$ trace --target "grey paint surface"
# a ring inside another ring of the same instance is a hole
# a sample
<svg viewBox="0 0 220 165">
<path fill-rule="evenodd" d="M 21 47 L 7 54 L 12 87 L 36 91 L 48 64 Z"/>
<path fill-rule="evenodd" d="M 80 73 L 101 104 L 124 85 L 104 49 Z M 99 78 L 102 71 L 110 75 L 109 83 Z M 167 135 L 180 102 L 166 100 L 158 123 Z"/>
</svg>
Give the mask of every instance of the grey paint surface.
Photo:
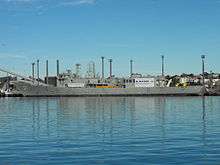
<svg viewBox="0 0 220 165">
<path fill-rule="evenodd" d="M 38 86 L 38 85 L 23 81 L 19 81 L 15 83 L 16 87 L 23 96 L 138 96 L 159 95 L 203 95 L 204 91 L 204 90 L 203 86 L 196 86 L 176 87 L 156 87 L 148 88 L 144 87 L 116 88 L 77 88 L 59 87 L 55 87 L 43 84 L 42 84 Z"/>
</svg>

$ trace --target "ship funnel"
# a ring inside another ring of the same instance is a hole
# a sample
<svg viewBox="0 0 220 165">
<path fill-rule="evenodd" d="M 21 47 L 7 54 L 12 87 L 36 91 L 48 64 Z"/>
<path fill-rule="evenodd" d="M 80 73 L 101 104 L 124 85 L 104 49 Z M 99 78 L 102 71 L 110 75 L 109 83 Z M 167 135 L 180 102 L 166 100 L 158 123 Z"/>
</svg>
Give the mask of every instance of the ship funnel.
<svg viewBox="0 0 220 165">
<path fill-rule="evenodd" d="M 77 63 L 76 66 L 76 77 L 81 77 L 81 64 Z"/>
<path fill-rule="evenodd" d="M 109 59 L 110 67 L 110 79 L 112 76 L 112 59 Z"/>
<path fill-rule="evenodd" d="M 59 60 L 57 60 L 57 76 L 59 76 Z"/>
<path fill-rule="evenodd" d="M 48 84 L 48 60 L 46 60 L 46 82 L 44 83 Z"/>
</svg>

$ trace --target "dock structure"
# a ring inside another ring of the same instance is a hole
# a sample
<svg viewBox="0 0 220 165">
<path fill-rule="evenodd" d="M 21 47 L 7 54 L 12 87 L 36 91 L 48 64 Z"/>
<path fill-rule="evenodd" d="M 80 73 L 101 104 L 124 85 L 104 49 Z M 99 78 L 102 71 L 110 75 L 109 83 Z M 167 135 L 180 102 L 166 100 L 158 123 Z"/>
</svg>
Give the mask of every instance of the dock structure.
<svg viewBox="0 0 220 165">
<path fill-rule="evenodd" d="M 0 98 L 7 97 L 23 97 L 23 95 L 18 92 L 12 92 L 10 93 L 0 93 Z"/>
<path fill-rule="evenodd" d="M 25 80 L 30 81 L 31 81 L 32 83 L 33 79 L 31 79 L 25 76 L 11 71 L 1 68 L 0 67 L 0 71 L 5 72 L 5 73 L 10 74 Z M 0 91 L 0 97 L 19 97 L 23 95 L 21 94 L 20 93 L 15 91 L 7 93 L 6 91 L 2 91 L 1 93 Z M 7 87 L 6 88 L 7 90 Z"/>
</svg>

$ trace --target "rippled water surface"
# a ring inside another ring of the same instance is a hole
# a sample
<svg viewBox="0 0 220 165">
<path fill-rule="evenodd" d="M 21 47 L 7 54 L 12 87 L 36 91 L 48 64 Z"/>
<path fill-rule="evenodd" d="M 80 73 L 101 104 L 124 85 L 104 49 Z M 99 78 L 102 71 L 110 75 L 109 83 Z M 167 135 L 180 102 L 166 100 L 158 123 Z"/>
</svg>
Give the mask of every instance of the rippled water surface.
<svg viewBox="0 0 220 165">
<path fill-rule="evenodd" d="M 0 98 L 0 164 L 107 164 L 212 164 L 220 164 L 220 97 L 214 97 L 79 97 L 57 98 Z"/>
</svg>

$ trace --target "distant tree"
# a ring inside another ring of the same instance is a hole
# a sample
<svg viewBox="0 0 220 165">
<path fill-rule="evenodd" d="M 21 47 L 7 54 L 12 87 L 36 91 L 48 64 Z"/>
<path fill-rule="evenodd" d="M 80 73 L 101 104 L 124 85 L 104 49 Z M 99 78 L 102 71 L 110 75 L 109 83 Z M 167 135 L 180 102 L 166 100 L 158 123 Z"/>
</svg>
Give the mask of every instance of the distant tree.
<svg viewBox="0 0 220 165">
<path fill-rule="evenodd" d="M 194 77 L 194 74 L 192 73 L 188 75 L 191 77 Z"/>
<path fill-rule="evenodd" d="M 205 72 L 204 73 L 204 77 L 207 79 L 209 77 L 209 73 Z"/>
<path fill-rule="evenodd" d="M 185 73 L 183 73 L 182 72 L 181 77 L 184 77 L 189 76 Z"/>
<path fill-rule="evenodd" d="M 170 75 L 167 75 L 166 74 L 165 79 L 169 79 L 167 80 L 171 79 Z"/>
</svg>

